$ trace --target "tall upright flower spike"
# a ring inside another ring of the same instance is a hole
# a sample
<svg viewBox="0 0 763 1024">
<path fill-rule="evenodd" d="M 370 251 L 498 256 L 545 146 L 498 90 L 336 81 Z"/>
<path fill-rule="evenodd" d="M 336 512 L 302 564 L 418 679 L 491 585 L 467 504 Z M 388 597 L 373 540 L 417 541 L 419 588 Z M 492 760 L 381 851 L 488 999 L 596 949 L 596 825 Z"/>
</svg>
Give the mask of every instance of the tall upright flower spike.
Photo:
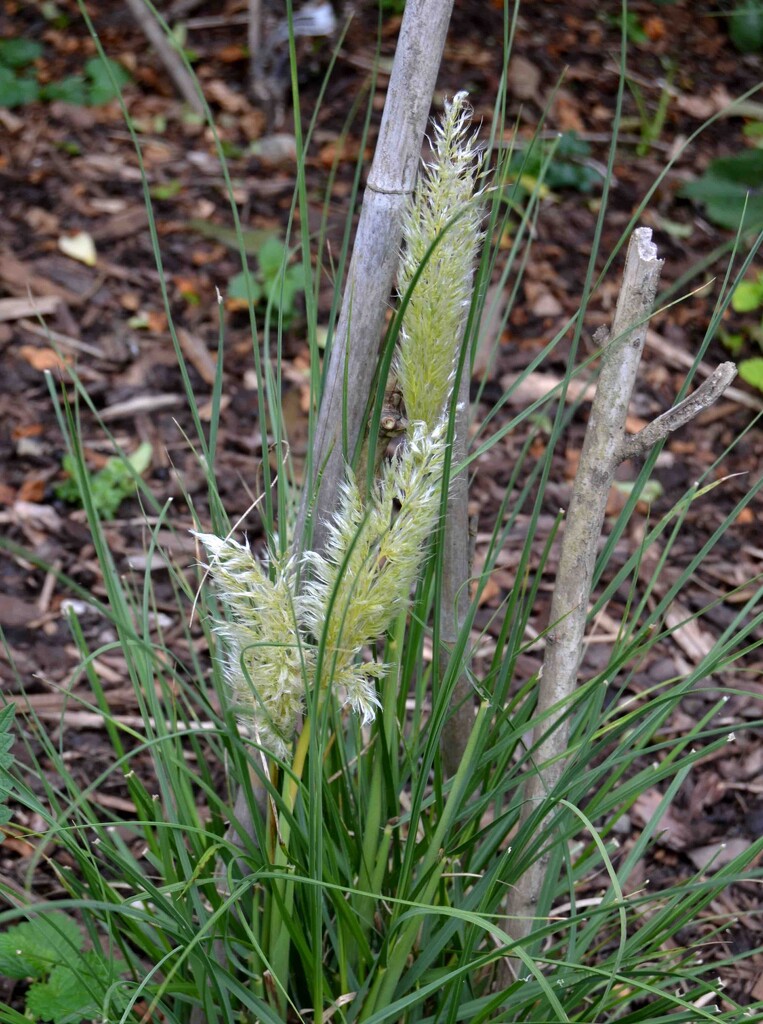
<svg viewBox="0 0 763 1024">
<path fill-rule="evenodd" d="M 431 429 L 441 420 L 450 398 L 459 348 L 471 299 L 473 272 L 481 237 L 482 210 L 476 201 L 480 164 L 475 135 L 469 132 L 471 110 L 462 91 L 446 104 L 444 120 L 433 124 L 433 161 L 425 164 L 404 221 L 404 247 L 398 278 L 398 292 L 402 298 L 413 288 L 404 316 L 395 370 L 409 420 L 425 422 Z"/>
<path fill-rule="evenodd" d="M 331 524 L 325 556 L 314 552 L 305 555 L 315 574 L 306 587 L 303 606 L 305 622 L 317 640 L 323 641 L 325 675 L 366 722 L 373 719 L 378 702 L 372 681 L 384 672 L 383 664 L 356 664 L 357 655 L 363 647 L 381 635 L 408 600 L 411 587 L 421 568 L 423 546 L 435 527 L 440 505 L 440 488 L 446 447 L 444 422 L 431 432 L 423 423 L 415 424 L 401 452 L 383 468 L 383 474 L 365 508 L 353 475 L 348 475 L 339 509 Z"/>
<path fill-rule="evenodd" d="M 304 704 L 305 680 L 310 677 L 314 661 L 313 652 L 301 639 L 297 619 L 298 600 L 294 592 L 295 571 L 293 559 L 275 563 L 272 580 L 253 556 L 249 547 L 208 534 L 194 533 L 210 557 L 209 568 L 222 604 L 227 609 L 229 618 L 218 623 L 217 632 L 224 639 L 226 648 L 225 673 L 240 720 L 253 727 L 259 743 L 277 758 L 285 758 Z"/>
<path fill-rule="evenodd" d="M 373 681 L 384 673 L 384 665 L 358 663 L 362 649 L 385 632 L 395 615 L 405 607 L 420 569 L 427 541 L 437 525 L 446 450 L 447 408 L 454 380 L 456 361 L 471 297 L 473 270 L 481 237 L 481 211 L 476 202 L 480 165 L 474 137 L 468 131 L 471 112 L 463 92 L 446 105 L 443 123 L 434 125 L 434 161 L 426 165 L 404 223 L 404 251 L 397 285 L 401 296 L 412 290 L 403 322 L 395 369 L 409 424 L 405 441 L 394 458 L 383 466 L 381 477 L 366 502 L 350 469 L 330 531 L 325 553 L 309 552 L 302 557 L 314 572 L 297 596 L 293 558 L 274 564 L 272 580 L 253 557 L 248 547 L 207 534 L 196 534 L 210 556 L 210 571 L 229 618 L 216 627 L 227 644 L 226 671 L 240 715 L 252 721 L 261 744 L 277 757 L 285 757 L 304 703 L 306 685 L 335 689 L 368 724 L 379 705 Z M 316 679 L 318 643 L 321 647 L 321 678 Z"/>
</svg>

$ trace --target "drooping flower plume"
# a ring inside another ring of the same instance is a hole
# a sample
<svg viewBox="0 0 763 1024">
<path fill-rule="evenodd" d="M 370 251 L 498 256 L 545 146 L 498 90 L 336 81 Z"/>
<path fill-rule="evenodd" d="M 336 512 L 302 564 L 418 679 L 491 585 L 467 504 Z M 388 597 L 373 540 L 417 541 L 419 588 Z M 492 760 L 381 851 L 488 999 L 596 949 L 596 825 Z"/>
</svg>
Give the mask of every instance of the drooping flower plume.
<svg viewBox="0 0 763 1024">
<path fill-rule="evenodd" d="M 311 552 L 306 556 L 314 575 L 306 587 L 303 606 L 306 622 L 312 634 L 324 644 L 324 666 L 334 684 L 366 722 L 372 720 L 378 703 L 372 681 L 384 671 L 384 665 L 356 663 L 362 648 L 385 632 L 390 622 L 409 600 L 411 588 L 421 569 L 424 546 L 435 528 L 440 505 L 440 487 L 446 448 L 444 423 L 430 433 L 424 424 L 415 424 L 408 440 L 397 455 L 383 467 L 382 476 L 366 506 L 353 476 L 349 473 L 339 507 L 330 528 L 326 554 Z"/>
<path fill-rule="evenodd" d="M 209 568 L 221 601 L 228 613 L 228 619 L 218 623 L 217 632 L 224 639 L 226 651 L 225 671 L 237 712 L 242 720 L 253 727 L 258 742 L 278 758 L 285 758 L 299 716 L 303 710 L 306 678 L 310 676 L 314 663 L 312 649 L 303 642 L 298 623 L 299 599 L 295 593 L 295 568 L 293 558 L 274 564 L 274 575 L 272 580 L 246 546 L 210 534 L 194 533 L 210 557 Z"/>
</svg>

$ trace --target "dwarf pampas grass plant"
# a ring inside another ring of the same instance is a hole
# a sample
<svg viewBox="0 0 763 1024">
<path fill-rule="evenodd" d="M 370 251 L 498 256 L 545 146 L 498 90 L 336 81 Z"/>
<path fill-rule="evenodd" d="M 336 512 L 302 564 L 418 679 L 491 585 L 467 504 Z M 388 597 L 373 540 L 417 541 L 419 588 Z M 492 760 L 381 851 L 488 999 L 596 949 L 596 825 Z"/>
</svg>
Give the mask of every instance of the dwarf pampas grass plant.
<svg viewBox="0 0 763 1024">
<path fill-rule="evenodd" d="M 300 561 L 306 580 L 299 592 L 296 555 L 272 560 L 269 572 L 256 561 L 248 547 L 207 534 L 195 534 L 211 556 L 209 570 L 228 615 L 217 631 L 227 646 L 226 673 L 239 716 L 252 723 L 259 743 L 275 757 L 285 758 L 311 687 L 333 692 L 369 725 L 379 705 L 374 682 L 386 672 L 384 664 L 361 661 L 362 650 L 385 632 L 393 618 L 405 608 L 422 565 L 427 543 L 437 524 L 447 448 L 447 410 L 452 394 L 458 350 L 471 297 L 473 267 L 480 242 L 480 210 L 475 201 L 479 164 L 474 138 L 467 130 L 471 112 L 463 92 L 446 105 L 442 124 L 434 123 L 434 160 L 426 165 L 406 216 L 398 289 L 407 300 L 395 370 L 408 418 L 407 436 L 395 455 L 382 466 L 380 478 L 365 499 L 349 466 L 338 507 L 330 522 L 325 552 L 304 552 Z"/>
<path fill-rule="evenodd" d="M 338 511 L 330 527 L 329 542 L 325 556 L 311 551 L 303 558 L 314 574 L 300 595 L 297 591 L 294 557 L 272 563 L 272 579 L 247 546 L 209 534 L 194 534 L 210 556 L 208 568 L 228 617 L 216 627 L 226 646 L 225 672 L 236 708 L 243 723 L 252 725 L 259 743 L 277 758 L 285 757 L 317 666 L 316 640 L 323 651 L 321 678 L 315 681 L 324 689 L 333 688 L 368 725 L 379 705 L 373 682 L 386 668 L 378 663 L 358 664 L 361 649 L 385 632 L 392 618 L 404 607 L 421 566 L 423 549 L 437 521 L 445 449 L 445 424 L 430 432 L 418 423 L 400 453 L 384 467 L 382 477 L 366 506 L 350 470 Z"/>
</svg>

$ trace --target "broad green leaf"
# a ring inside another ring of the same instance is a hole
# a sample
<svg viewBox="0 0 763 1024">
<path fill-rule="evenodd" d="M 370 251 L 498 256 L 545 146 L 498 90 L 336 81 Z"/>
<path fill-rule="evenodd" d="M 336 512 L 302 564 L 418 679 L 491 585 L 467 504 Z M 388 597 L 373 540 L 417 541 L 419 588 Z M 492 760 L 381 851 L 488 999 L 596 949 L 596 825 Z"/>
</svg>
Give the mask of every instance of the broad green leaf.
<svg viewBox="0 0 763 1024">
<path fill-rule="evenodd" d="M 229 227 L 195 218 L 188 221 L 188 229 L 208 238 L 215 240 L 238 252 L 239 244 L 235 230 Z M 241 233 L 244 250 L 247 255 L 257 256 L 268 239 L 274 237 L 271 231 L 256 229 L 243 229 Z"/>
<path fill-rule="evenodd" d="M 286 249 L 283 243 L 278 239 L 274 237 L 270 237 L 264 243 L 258 253 L 258 259 L 260 267 L 265 278 L 272 278 L 279 274 L 286 254 Z"/>
<path fill-rule="evenodd" d="M 149 442 L 144 442 L 127 458 L 129 462 L 136 474 L 140 475 L 146 471 L 150 466 L 153 454 L 153 445 Z"/>
<path fill-rule="evenodd" d="M 280 275 L 265 282 L 265 290 L 268 300 L 272 302 L 275 308 L 280 309 L 287 317 L 293 313 L 295 299 L 298 293 L 304 291 L 304 274 L 302 264 L 287 268 L 282 280 Z"/>
<path fill-rule="evenodd" d="M 251 275 L 243 271 L 234 276 L 229 282 L 228 287 L 228 297 L 237 300 L 247 302 L 251 300 L 253 304 L 257 304 L 262 297 L 263 292 L 261 286 Z M 249 281 L 249 291 L 247 288 L 247 277 Z"/>
<path fill-rule="evenodd" d="M 731 304 L 734 310 L 741 313 L 752 312 L 758 309 L 763 303 L 763 283 L 760 278 L 756 281 L 742 281 L 735 289 L 732 295 Z"/>
<path fill-rule="evenodd" d="M 41 98 L 50 101 L 58 101 L 78 106 L 85 106 L 88 101 L 88 92 L 84 77 L 78 75 L 74 75 L 45 85 L 41 90 Z"/>
<path fill-rule="evenodd" d="M 743 349 L 745 342 L 745 336 L 740 333 L 732 333 L 721 330 L 718 334 L 723 345 L 729 352 L 732 356 L 736 357 Z"/>
<path fill-rule="evenodd" d="M 12 927 L 0 935 L 0 975 L 18 979 L 30 977 L 37 978 L 45 976 L 58 964 L 69 962 L 78 956 L 83 944 L 83 936 L 75 920 L 60 912 L 52 911 Z"/>
<path fill-rule="evenodd" d="M 763 357 L 757 357 L 741 361 L 738 365 L 739 374 L 742 379 L 749 384 L 763 391 Z"/>
<path fill-rule="evenodd" d="M 156 185 L 151 187 L 150 191 L 152 198 L 159 200 L 168 200 L 176 197 L 181 191 L 183 186 L 180 179 L 173 179 L 167 183 Z"/>
<path fill-rule="evenodd" d="M 131 80 L 130 76 L 120 64 L 108 58 L 95 57 L 87 61 L 85 65 L 86 74 L 91 83 L 89 98 L 90 105 L 96 106 L 108 103 L 118 95 L 122 87 L 128 84 Z"/>
<path fill-rule="evenodd" d="M 70 963 L 57 965 L 51 972 L 47 981 L 34 984 L 28 992 L 26 1003 L 27 1012 L 36 1020 L 53 1022 L 53 1024 L 77 1024 L 84 1020 L 101 1020 L 104 998 L 108 989 L 115 980 L 115 965 L 95 950 L 91 950 Z"/>
<path fill-rule="evenodd" d="M 763 0 L 740 0 L 731 12 L 729 20 L 729 36 L 736 49 L 743 53 L 750 53 L 759 52 L 763 47 Z"/>
<path fill-rule="evenodd" d="M 34 62 L 44 52 L 41 44 L 33 40 L 21 38 L 0 39 L 0 64 L 4 65 L 9 68 L 22 68 Z"/>
<path fill-rule="evenodd" d="M 733 157 L 723 158 L 713 161 L 700 178 L 686 184 L 679 194 L 704 206 L 707 216 L 720 226 L 733 230 L 737 229 L 744 216 L 744 227 L 750 228 L 763 223 L 763 150 L 746 150 Z"/>
<path fill-rule="evenodd" d="M 32 78 L 19 77 L 9 68 L 0 64 L 0 106 L 10 108 L 34 102 L 38 99 L 40 90 L 37 81 Z"/>
</svg>

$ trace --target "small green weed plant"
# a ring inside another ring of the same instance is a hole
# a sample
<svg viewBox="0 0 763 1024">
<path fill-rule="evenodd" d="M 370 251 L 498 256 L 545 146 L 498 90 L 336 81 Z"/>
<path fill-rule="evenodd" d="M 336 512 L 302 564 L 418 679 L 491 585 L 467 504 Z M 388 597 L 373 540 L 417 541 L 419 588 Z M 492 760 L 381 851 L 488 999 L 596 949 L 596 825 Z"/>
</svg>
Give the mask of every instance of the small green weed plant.
<svg viewBox="0 0 763 1024">
<path fill-rule="evenodd" d="M 153 448 L 149 442 L 143 442 L 129 457 L 113 456 L 108 459 L 102 469 L 88 476 L 84 483 L 84 488 L 100 518 L 107 520 L 114 519 L 123 501 L 136 494 L 136 481 L 150 466 Z M 63 456 L 62 468 L 68 477 L 53 486 L 54 494 L 58 499 L 74 505 L 83 506 L 83 486 L 78 469 L 78 462 L 72 454 Z"/>
<path fill-rule="evenodd" d="M 553 140 L 535 139 L 525 151 L 518 150 L 512 154 L 509 164 L 511 175 L 517 182 L 522 194 L 526 196 L 534 194 L 540 184 L 541 194 L 569 189 L 588 195 L 602 183 L 602 172 L 591 163 L 591 146 L 574 131 L 563 132 Z"/>
<path fill-rule="evenodd" d="M 84 1020 L 108 1019 L 124 1010 L 126 1001 L 119 991 L 120 957 L 100 949 L 86 949 L 87 936 L 72 917 L 55 910 L 7 928 L 0 936 L 0 973 L 4 978 L 28 983 L 25 999 L 26 1019 L 57 1024 L 79 1024 Z"/>
<path fill-rule="evenodd" d="M 756 277 L 740 282 L 733 291 L 731 299 L 731 308 L 739 314 L 759 314 L 760 319 L 745 326 L 742 333 L 721 332 L 721 340 L 735 358 L 745 348 L 746 338 L 763 348 L 763 273 L 759 273 Z M 763 391 L 763 357 L 757 356 L 739 360 L 738 365 L 739 376 L 750 385 Z"/>
<path fill-rule="evenodd" d="M 0 106 L 12 108 L 40 101 L 46 102 L 61 101 L 79 106 L 99 106 L 108 103 L 119 95 L 121 88 L 131 81 L 130 75 L 120 64 L 106 57 L 96 56 L 85 62 L 83 74 L 71 76 L 41 85 L 34 65 L 43 55 L 43 46 L 34 40 L 19 38 L 0 39 Z"/>
<path fill-rule="evenodd" d="M 687 183 L 682 187 L 680 194 L 691 199 L 703 207 L 707 217 L 717 225 L 730 230 L 736 230 L 743 223 L 745 230 L 759 230 L 763 222 L 763 195 L 760 190 L 763 185 L 763 148 L 743 149 L 734 156 L 719 158 L 711 161 L 704 173 L 698 178 Z"/>
<path fill-rule="evenodd" d="M 636 148 L 636 154 L 641 157 L 646 156 L 661 136 L 663 132 L 672 96 L 672 85 L 676 70 L 675 63 L 665 61 L 665 77 L 661 80 L 658 100 L 654 110 L 650 109 L 644 90 L 635 80 L 628 78 L 627 83 L 638 110 L 638 123 L 641 140 Z"/>
<path fill-rule="evenodd" d="M 257 266 L 255 271 L 243 270 L 228 281 L 227 298 L 256 306 L 265 303 L 282 316 L 287 324 L 295 313 L 297 298 L 305 291 L 305 276 L 302 263 L 289 265 L 289 253 L 282 241 L 271 236 L 265 238 L 255 251 Z"/>
</svg>

